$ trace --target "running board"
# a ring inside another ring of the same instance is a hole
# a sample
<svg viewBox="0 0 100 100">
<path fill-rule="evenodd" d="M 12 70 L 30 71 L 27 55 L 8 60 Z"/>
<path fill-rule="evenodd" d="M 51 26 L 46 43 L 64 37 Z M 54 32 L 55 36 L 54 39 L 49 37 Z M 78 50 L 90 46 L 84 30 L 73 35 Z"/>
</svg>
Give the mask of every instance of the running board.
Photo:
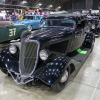
<svg viewBox="0 0 100 100">
<path fill-rule="evenodd" d="M 82 66 L 86 60 L 91 52 L 91 49 L 86 48 L 82 50 L 87 51 L 87 53 L 85 54 L 78 54 L 71 58 L 77 62 L 81 62 Z"/>
<path fill-rule="evenodd" d="M 87 51 L 87 54 L 78 54 L 71 58 L 72 60 L 73 61 L 75 62 L 72 62 L 75 66 L 75 70 L 77 70 L 73 72 L 70 77 L 69 80 L 72 81 L 78 73 L 82 66 L 89 56 L 90 52 L 91 54 L 91 49 L 86 49 L 86 48 L 82 50 Z"/>
</svg>

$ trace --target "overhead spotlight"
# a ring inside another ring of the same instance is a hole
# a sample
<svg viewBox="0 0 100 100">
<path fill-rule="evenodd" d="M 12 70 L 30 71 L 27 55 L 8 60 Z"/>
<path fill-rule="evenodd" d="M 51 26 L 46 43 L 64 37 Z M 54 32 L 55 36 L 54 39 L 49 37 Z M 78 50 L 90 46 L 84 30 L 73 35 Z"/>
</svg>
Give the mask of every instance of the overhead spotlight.
<svg viewBox="0 0 100 100">
<path fill-rule="evenodd" d="M 57 11 L 61 9 L 61 6 L 58 6 L 55 10 Z"/>
<path fill-rule="evenodd" d="M 61 7 L 62 6 L 57 7 L 60 9 Z"/>
<path fill-rule="evenodd" d="M 52 5 L 48 6 L 51 8 L 54 6 Z"/>
<path fill-rule="evenodd" d="M 43 4 L 40 3 L 37 5 L 41 6 Z"/>
<path fill-rule="evenodd" d="M 27 1 L 22 1 L 23 4 L 27 3 Z"/>
</svg>

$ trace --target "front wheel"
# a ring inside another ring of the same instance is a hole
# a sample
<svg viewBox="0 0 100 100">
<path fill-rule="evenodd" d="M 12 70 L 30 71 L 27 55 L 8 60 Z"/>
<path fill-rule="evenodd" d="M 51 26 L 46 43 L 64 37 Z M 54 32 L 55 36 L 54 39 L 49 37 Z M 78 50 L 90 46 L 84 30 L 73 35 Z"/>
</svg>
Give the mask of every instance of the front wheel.
<svg viewBox="0 0 100 100">
<path fill-rule="evenodd" d="M 28 25 L 28 30 L 31 31 L 33 30 L 31 29 L 33 29 L 31 25 Z"/>
<path fill-rule="evenodd" d="M 7 74 L 8 73 L 6 69 L 1 69 L 1 71 L 5 74 Z"/>
<path fill-rule="evenodd" d="M 69 75 L 69 71 L 66 69 L 64 73 L 60 79 L 58 79 L 60 80 L 55 83 L 51 85 L 52 90 L 57 91 L 55 92 L 59 92 L 63 90 L 67 84 L 68 82 Z"/>
<path fill-rule="evenodd" d="M 10 76 L 10 75 L 6 69 L 2 69 L 1 67 L 1 71 L 5 74 L 9 76 Z"/>
</svg>

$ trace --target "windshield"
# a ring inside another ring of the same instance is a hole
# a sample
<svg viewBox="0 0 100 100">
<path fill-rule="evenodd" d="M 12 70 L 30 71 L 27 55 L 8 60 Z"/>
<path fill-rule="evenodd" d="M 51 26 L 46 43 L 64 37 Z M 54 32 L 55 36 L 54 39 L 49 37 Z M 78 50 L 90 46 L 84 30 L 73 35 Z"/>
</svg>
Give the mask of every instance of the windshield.
<svg viewBox="0 0 100 100">
<path fill-rule="evenodd" d="M 24 16 L 24 19 L 33 20 L 35 20 L 35 16 Z"/>
<path fill-rule="evenodd" d="M 46 27 L 59 26 L 69 27 L 73 28 L 74 24 L 74 21 L 73 20 L 65 19 L 44 19 L 46 20 L 42 20 L 41 23 L 41 27 Z"/>
</svg>

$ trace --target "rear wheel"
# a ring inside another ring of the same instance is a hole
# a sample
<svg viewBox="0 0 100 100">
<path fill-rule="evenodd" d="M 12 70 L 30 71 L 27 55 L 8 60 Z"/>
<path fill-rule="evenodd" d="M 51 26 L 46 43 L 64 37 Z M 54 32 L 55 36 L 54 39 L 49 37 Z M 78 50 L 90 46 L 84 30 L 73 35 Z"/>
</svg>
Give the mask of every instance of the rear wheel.
<svg viewBox="0 0 100 100">
<path fill-rule="evenodd" d="M 95 40 L 94 34 L 92 33 L 87 33 L 87 35 L 84 42 L 82 46 L 86 48 L 88 48 L 93 49 Z"/>
<path fill-rule="evenodd" d="M 94 40 L 91 41 L 91 39 L 89 42 L 85 42 L 83 45 L 83 47 L 88 48 L 93 48 L 94 46 Z"/>
<path fill-rule="evenodd" d="M 67 69 L 65 69 L 65 71 L 61 78 L 58 80 L 60 81 L 58 81 L 54 84 L 51 85 L 52 90 L 57 91 L 55 92 L 59 92 L 63 90 L 67 84 L 68 82 L 69 74 L 69 70 Z"/>
</svg>

